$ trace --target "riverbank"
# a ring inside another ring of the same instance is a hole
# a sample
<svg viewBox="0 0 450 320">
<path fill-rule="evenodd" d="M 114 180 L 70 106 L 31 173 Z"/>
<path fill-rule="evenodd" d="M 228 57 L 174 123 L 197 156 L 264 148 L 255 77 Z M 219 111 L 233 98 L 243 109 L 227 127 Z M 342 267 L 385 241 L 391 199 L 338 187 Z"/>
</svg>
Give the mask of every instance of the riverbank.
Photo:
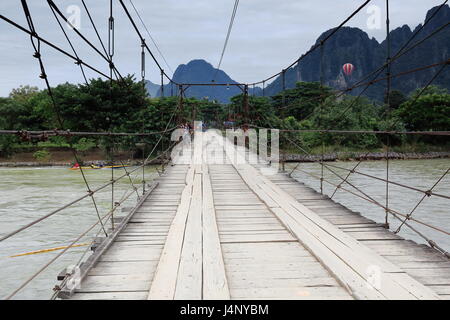
<svg viewBox="0 0 450 320">
<path fill-rule="evenodd" d="M 429 159 L 450 158 L 450 151 L 446 152 L 389 152 L 388 155 L 384 152 L 343 152 L 327 153 L 323 155 L 323 161 L 357 161 L 361 160 L 365 161 L 382 160 L 386 160 L 386 155 L 389 159 L 398 160 Z M 313 155 L 297 154 L 287 154 L 279 156 L 286 162 L 316 162 L 322 160 L 322 155 L 320 154 Z"/>
<path fill-rule="evenodd" d="M 58 150 L 49 150 L 49 159 L 36 159 L 34 152 L 21 152 L 13 154 L 10 158 L 4 158 L 0 157 L 0 167 L 71 167 L 75 162 L 72 151 L 68 150 L 61 150 L 62 148 Z M 104 152 L 98 149 L 94 149 L 94 150 L 87 152 L 78 155 L 84 165 L 98 165 L 104 163 L 110 163 Z M 142 164 L 142 158 L 132 158 L 131 152 L 120 152 L 115 154 L 114 163 L 119 164 L 123 163 L 131 166 L 140 165 Z M 162 158 L 161 158 L 152 161 L 152 164 L 162 164 Z"/>
<path fill-rule="evenodd" d="M 17 154 L 10 159 L 0 158 L 0 167 L 69 167 L 73 165 L 74 161 L 71 153 L 64 154 L 58 153 L 58 159 L 45 161 L 30 160 L 30 154 Z M 382 152 L 335 152 L 323 154 L 323 160 L 328 162 L 343 161 L 357 161 L 361 160 L 365 161 L 386 160 L 386 153 Z M 450 158 L 450 151 L 448 152 L 389 152 L 388 157 L 393 160 L 436 159 Z M 286 162 L 316 162 L 322 160 L 322 155 L 318 154 L 314 155 L 294 154 L 282 154 L 279 161 L 283 160 Z M 85 155 L 83 162 L 86 165 L 97 165 L 103 163 L 107 163 L 110 161 L 103 159 L 98 153 Z M 142 165 L 142 159 L 129 159 L 122 155 L 116 159 L 116 163 L 122 161 L 126 164 L 132 166 Z M 162 158 L 152 161 L 152 164 L 162 164 Z"/>
</svg>

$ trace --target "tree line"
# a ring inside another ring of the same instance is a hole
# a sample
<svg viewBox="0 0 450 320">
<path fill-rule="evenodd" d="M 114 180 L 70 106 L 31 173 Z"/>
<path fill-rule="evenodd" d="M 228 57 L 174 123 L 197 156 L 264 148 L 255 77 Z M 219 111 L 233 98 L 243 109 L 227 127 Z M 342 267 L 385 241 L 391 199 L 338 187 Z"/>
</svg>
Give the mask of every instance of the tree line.
<svg viewBox="0 0 450 320">
<path fill-rule="evenodd" d="M 248 123 L 256 127 L 275 128 L 290 130 L 321 130 L 414 131 L 450 131 L 450 93 L 445 89 L 430 85 L 426 90 L 418 89 L 407 96 L 399 91 L 392 91 L 387 102 L 381 104 L 364 97 L 356 97 L 349 95 L 336 95 L 332 88 L 313 82 L 298 82 L 295 87 L 271 97 L 248 96 L 248 115 L 244 107 L 244 95 L 238 95 L 232 98 L 229 104 L 221 104 L 214 100 L 190 98 L 183 98 L 181 105 L 179 97 L 152 98 L 148 96 L 141 82 L 137 82 L 132 76 L 127 76 L 123 81 L 110 83 L 101 79 L 91 79 L 88 84 L 75 84 L 65 83 L 52 88 L 54 104 L 47 91 L 28 86 L 22 86 L 11 91 L 8 97 L 0 98 L 0 130 L 46 130 L 61 129 L 75 131 L 108 132 L 158 132 L 163 130 L 172 118 L 171 127 L 194 120 L 203 120 L 208 126 L 221 129 L 225 125 L 238 127 Z M 281 135 L 282 148 L 290 150 L 293 141 L 310 150 L 321 147 L 372 149 L 383 148 L 387 143 L 388 135 L 364 134 L 346 134 L 288 131 Z M 110 153 L 113 147 L 125 150 L 138 150 L 136 145 L 143 142 L 153 146 L 161 137 L 161 133 L 144 137 L 113 137 L 90 138 L 72 137 L 68 140 L 63 137 L 50 137 L 47 144 L 54 146 L 73 146 L 82 151 L 97 146 Z M 393 145 L 412 145 L 448 147 L 450 142 L 447 137 L 391 135 L 388 142 Z M 0 156 L 7 156 L 30 145 L 38 145 L 37 141 L 21 141 L 20 137 L 0 135 Z M 162 144 L 168 146 L 170 135 L 166 134 L 162 136 Z M 63 128 L 59 127 L 56 117 L 58 112 L 63 120 Z"/>
</svg>

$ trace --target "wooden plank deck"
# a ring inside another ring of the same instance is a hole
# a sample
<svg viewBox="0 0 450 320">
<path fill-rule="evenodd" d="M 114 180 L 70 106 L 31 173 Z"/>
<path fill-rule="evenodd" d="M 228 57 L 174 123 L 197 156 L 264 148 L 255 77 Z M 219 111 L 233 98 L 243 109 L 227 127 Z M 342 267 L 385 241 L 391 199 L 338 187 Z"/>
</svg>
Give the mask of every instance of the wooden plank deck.
<svg viewBox="0 0 450 320">
<path fill-rule="evenodd" d="M 204 134 L 194 141 L 194 148 L 184 150 L 183 157 L 193 156 L 193 164 L 171 166 L 159 180 L 159 184 L 137 210 L 112 245 L 99 259 L 71 298 L 76 299 L 341 299 L 445 299 L 450 298 L 450 261 L 430 248 L 403 239 L 364 217 L 347 209 L 282 173 L 266 176 L 255 166 L 239 161 L 249 155 L 247 150 L 234 147 L 214 134 Z"/>
<path fill-rule="evenodd" d="M 374 251 L 387 260 L 394 264 L 413 278 L 431 289 L 439 295 L 441 299 L 450 299 L 450 260 L 427 245 L 418 244 L 413 241 L 404 239 L 371 220 L 331 200 L 326 196 L 322 196 L 312 189 L 283 173 L 268 177 L 273 182 L 318 215 Z"/>
</svg>

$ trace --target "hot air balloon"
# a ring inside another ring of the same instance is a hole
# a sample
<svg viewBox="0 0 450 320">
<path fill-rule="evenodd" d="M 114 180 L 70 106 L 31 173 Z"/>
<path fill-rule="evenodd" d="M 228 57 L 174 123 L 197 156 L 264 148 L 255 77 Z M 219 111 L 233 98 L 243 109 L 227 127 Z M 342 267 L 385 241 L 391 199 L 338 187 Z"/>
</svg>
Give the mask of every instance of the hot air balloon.
<svg viewBox="0 0 450 320">
<path fill-rule="evenodd" d="M 347 76 L 351 76 L 355 68 L 353 64 L 349 63 L 347 63 L 343 65 L 343 71 Z"/>
</svg>

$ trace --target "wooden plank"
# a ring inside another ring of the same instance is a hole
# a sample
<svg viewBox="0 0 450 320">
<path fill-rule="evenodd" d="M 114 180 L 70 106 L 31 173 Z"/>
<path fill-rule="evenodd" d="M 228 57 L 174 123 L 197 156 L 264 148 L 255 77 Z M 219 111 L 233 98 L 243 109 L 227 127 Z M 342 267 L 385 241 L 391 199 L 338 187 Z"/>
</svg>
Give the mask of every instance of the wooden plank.
<svg viewBox="0 0 450 320">
<path fill-rule="evenodd" d="M 228 300 L 230 297 L 221 246 L 218 234 L 218 230 L 214 205 L 213 195 L 208 168 L 203 168 L 203 204 L 202 208 L 203 228 L 203 299 L 210 300 Z"/>
<path fill-rule="evenodd" d="M 88 275 L 90 271 L 95 265 L 99 261 L 112 245 L 115 239 L 119 236 L 120 232 L 124 229 L 129 221 L 139 208 L 158 185 L 158 183 L 154 182 L 149 189 L 145 195 L 141 198 L 133 209 L 123 218 L 121 222 L 111 234 L 97 247 L 95 251 L 85 262 L 80 269 L 80 274 L 76 275 L 81 283 Z M 59 298 L 66 299 L 70 298 L 75 292 L 76 288 L 70 288 L 66 285 L 64 285 L 59 292 L 58 295 Z"/>
<path fill-rule="evenodd" d="M 194 167 L 190 167 L 186 176 L 186 185 L 182 193 L 180 203 L 178 207 L 177 212 L 169 230 L 164 247 L 147 299 L 152 300 L 173 300 L 175 295 L 176 282 L 180 260 L 187 217 L 188 215 L 191 199 L 193 183 Z"/>
<path fill-rule="evenodd" d="M 138 291 L 149 290 L 151 281 L 146 274 L 132 274 L 130 275 L 112 275 L 90 276 L 82 283 L 81 287 L 76 293 L 95 292 L 99 292 Z"/>
<path fill-rule="evenodd" d="M 194 176 L 192 198 L 186 223 L 182 248 L 178 272 L 174 299 L 183 300 L 200 300 L 202 297 L 202 213 L 202 175 L 198 172 L 198 165 L 196 165 L 196 171 Z"/>
<path fill-rule="evenodd" d="M 368 269 L 372 265 L 380 269 L 382 273 L 381 278 L 381 286 L 379 290 L 384 296 L 390 299 L 406 299 L 410 298 L 427 299 L 439 299 L 436 294 L 412 278 L 400 272 L 400 269 L 358 242 L 348 237 L 343 232 L 333 228 L 333 226 L 320 219 L 310 210 L 296 201 L 292 201 L 291 204 L 302 214 L 308 217 L 308 219 L 313 220 L 321 229 L 325 230 L 335 238 L 341 242 L 333 241 L 335 239 L 330 239 L 340 256 L 348 263 L 352 263 L 354 268 L 357 268 L 359 275 L 368 280 L 363 276 L 366 271 L 366 278 Z M 278 194 L 282 194 L 283 191 L 266 180 L 271 188 L 276 190 Z M 310 230 L 315 226 L 309 223 L 308 230 Z M 349 250 L 339 244 L 344 243 L 348 246 Z M 303 219 L 303 223 L 308 223 L 308 221 Z M 288 195 L 283 199 L 289 199 Z"/>
<path fill-rule="evenodd" d="M 397 274 L 400 270 L 386 260 L 330 224 L 321 218 L 262 175 L 255 169 L 247 164 L 234 165 L 243 179 L 249 186 L 271 209 L 296 236 L 304 244 L 327 266 L 344 285 L 351 289 L 354 295 L 358 297 L 373 299 L 393 298 L 398 299 L 410 299 L 423 298 L 438 299 L 437 295 L 427 288 L 405 274 Z M 377 266 L 382 272 L 380 288 L 370 286 L 367 271 L 372 265 Z M 269 196 L 273 201 L 264 201 Z M 272 206 L 274 201 L 277 206 Z"/>
</svg>

